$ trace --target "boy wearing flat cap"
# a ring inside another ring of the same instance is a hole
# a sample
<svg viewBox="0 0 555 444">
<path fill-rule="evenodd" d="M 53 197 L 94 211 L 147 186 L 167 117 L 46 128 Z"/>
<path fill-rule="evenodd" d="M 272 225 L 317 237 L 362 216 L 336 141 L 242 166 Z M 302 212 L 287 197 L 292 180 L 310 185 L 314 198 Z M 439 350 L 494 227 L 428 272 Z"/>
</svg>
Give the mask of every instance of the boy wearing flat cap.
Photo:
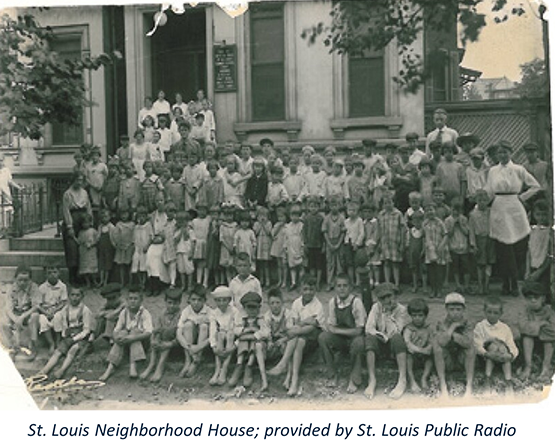
<svg viewBox="0 0 555 444">
<path fill-rule="evenodd" d="M 446 380 L 446 372 L 451 372 L 456 366 L 464 366 L 466 377 L 466 385 L 465 396 L 471 395 L 474 376 L 475 358 L 475 351 L 473 339 L 473 327 L 465 317 L 465 300 L 463 296 L 457 293 L 451 293 L 446 296 L 445 301 L 446 317 L 436 325 L 436 335 L 433 347 L 434 360 L 440 384 L 440 388 L 442 396 L 448 396 L 448 390 Z"/>
<path fill-rule="evenodd" d="M 539 147 L 536 143 L 528 142 L 523 147 L 527 160 L 521 164 L 528 172 L 534 176 L 544 190 L 548 188 L 548 186 L 551 182 L 549 176 L 549 166 L 547 162 L 540 159 L 538 156 Z"/>
<path fill-rule="evenodd" d="M 477 147 L 480 141 L 480 138 L 471 132 L 467 132 L 458 137 L 456 143 L 462 150 L 454 156 L 456 162 L 462 164 L 465 168 L 471 166 L 471 151 Z"/>
<path fill-rule="evenodd" d="M 253 292 L 249 292 L 242 296 L 240 301 L 244 311 L 239 313 L 236 316 L 234 331 L 236 339 L 237 353 L 237 363 L 233 374 L 229 382 L 231 386 L 235 387 L 244 371 L 243 382 L 243 387 L 249 387 L 253 381 L 252 368 L 256 360 L 261 378 L 261 386 L 260 391 L 266 390 L 268 386 L 266 374 L 265 363 L 266 340 L 270 338 L 270 329 L 264 317 L 260 312 L 262 300 L 261 296 L 257 293 Z"/>
</svg>

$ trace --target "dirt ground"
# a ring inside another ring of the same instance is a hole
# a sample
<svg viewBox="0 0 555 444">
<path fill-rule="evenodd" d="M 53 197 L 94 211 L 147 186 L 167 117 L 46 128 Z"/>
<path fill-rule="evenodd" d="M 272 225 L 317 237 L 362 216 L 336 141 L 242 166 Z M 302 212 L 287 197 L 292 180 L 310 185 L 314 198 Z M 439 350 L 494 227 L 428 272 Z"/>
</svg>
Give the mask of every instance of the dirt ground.
<svg viewBox="0 0 555 444">
<path fill-rule="evenodd" d="M 260 382 L 258 377 L 251 388 L 212 387 L 207 383 L 214 369 L 213 358 L 207 353 L 200 369 L 194 377 L 186 379 L 178 377 L 183 358 L 179 349 L 171 354 L 162 382 L 156 384 L 130 379 L 127 375 L 127 365 L 123 364 L 105 386 L 73 392 L 62 392 L 47 396 L 33 395 L 40 408 L 81 409 L 160 409 L 168 408 L 201 409 L 323 409 L 342 408 L 357 409 L 412 408 L 446 406 L 497 404 L 537 402 L 547 396 L 548 389 L 533 382 L 525 384 L 515 378 L 515 396 L 510 398 L 504 395 L 504 385 L 499 374 L 495 380 L 493 395 L 483 393 L 483 367 L 478 363 L 474 386 L 476 397 L 469 400 L 461 398 L 464 388 L 464 373 L 456 373 L 449 378 L 449 386 L 452 397 L 447 400 L 438 398 L 437 376 L 432 376 L 430 389 L 427 393 L 415 395 L 408 393 L 399 401 L 392 401 L 386 394 L 394 387 L 397 375 L 394 362 L 386 359 L 378 363 L 377 369 L 378 387 L 376 396 L 371 402 L 365 399 L 361 391 L 352 395 L 346 393 L 349 372 L 348 359 L 339 359 L 341 374 L 339 387 L 327 387 L 322 363 L 318 351 L 306 358 L 301 377 L 302 395 L 294 399 L 288 398 L 282 385 L 283 377 L 269 377 L 269 388 L 263 395 L 257 392 Z M 66 377 L 74 376 L 87 381 L 97 380 L 106 367 L 105 359 L 110 345 L 100 339 L 95 344 L 94 353 L 87 355 L 73 365 Z M 42 349 L 34 362 L 22 362 L 16 359 L 16 366 L 23 377 L 30 377 L 48 360 L 47 350 Z M 467 318 L 474 323 L 483 319 L 483 296 L 467 296 Z M 510 325 L 514 325 L 519 311 L 524 302 L 521 298 L 505 298 L 505 313 L 503 320 Z M 444 306 L 441 300 L 428 300 L 430 307 L 429 321 L 434 324 L 444 316 Z M 104 303 L 97 290 L 86 290 L 85 302 L 94 313 Z M 145 298 L 144 305 L 154 316 L 164 309 L 163 296 Z M 0 283 L 0 313 L 6 313 L 3 309 L 10 287 L 10 283 Z M 404 286 L 398 300 L 404 304 L 422 294 L 414 294 Z M 327 311 L 327 304 L 333 293 L 319 292 L 318 297 Z M 297 297 L 298 293 L 285 293 L 284 300 L 289 305 Z M 493 293 L 497 295 L 498 289 L 494 286 Z M 214 306 L 209 297 L 208 304 Z"/>
</svg>

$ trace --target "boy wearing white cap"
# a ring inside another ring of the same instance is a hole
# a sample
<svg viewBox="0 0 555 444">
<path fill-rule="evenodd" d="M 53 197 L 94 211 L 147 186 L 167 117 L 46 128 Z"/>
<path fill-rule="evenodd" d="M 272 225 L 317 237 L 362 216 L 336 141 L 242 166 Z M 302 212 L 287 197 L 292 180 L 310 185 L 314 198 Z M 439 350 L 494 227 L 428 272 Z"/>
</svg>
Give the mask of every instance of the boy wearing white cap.
<svg viewBox="0 0 555 444">
<path fill-rule="evenodd" d="M 446 371 L 450 372 L 457 366 L 464 366 L 466 377 L 466 387 L 465 396 L 471 395 L 474 375 L 475 351 L 473 340 L 473 330 L 472 326 L 465 317 L 465 300 L 463 296 L 457 293 L 450 293 L 445 297 L 446 318 L 437 324 L 435 341 L 433 347 L 433 351 L 436 369 L 440 383 L 440 389 L 443 396 L 447 396 L 448 392 L 446 380 Z"/>
</svg>

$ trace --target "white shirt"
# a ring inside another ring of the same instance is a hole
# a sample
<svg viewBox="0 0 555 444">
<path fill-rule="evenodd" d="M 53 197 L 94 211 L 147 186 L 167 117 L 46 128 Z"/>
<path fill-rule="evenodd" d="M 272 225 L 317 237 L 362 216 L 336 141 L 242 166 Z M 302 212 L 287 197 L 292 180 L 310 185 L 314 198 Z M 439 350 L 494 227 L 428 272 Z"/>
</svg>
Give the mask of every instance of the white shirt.
<svg viewBox="0 0 555 444">
<path fill-rule="evenodd" d="M 436 128 L 427 135 L 426 144 L 426 155 L 431 156 L 430 145 L 433 141 L 437 140 L 441 132 L 441 139 L 442 143 L 451 142 L 456 147 L 456 142 L 459 136 L 458 132 L 455 130 L 446 126 L 440 129 Z"/>
<path fill-rule="evenodd" d="M 156 115 L 163 114 L 168 114 L 168 116 L 171 112 L 171 108 L 169 102 L 165 99 L 161 101 L 157 99 L 153 104 L 152 109 L 156 114 Z"/>
<path fill-rule="evenodd" d="M 325 324 L 325 316 L 322 304 L 315 295 L 310 303 L 303 305 L 302 296 L 294 301 L 291 307 L 291 318 L 294 324 L 295 325 L 299 325 L 311 318 L 315 319 L 320 327 L 323 327 Z"/>
<path fill-rule="evenodd" d="M 238 312 L 236 308 L 230 305 L 227 309 L 225 313 L 223 312 L 217 307 L 211 310 L 210 317 L 209 340 L 211 347 L 215 348 L 217 344 L 217 335 L 219 331 L 227 333 L 233 332 L 236 318 Z"/>
<path fill-rule="evenodd" d="M 474 343 L 478 354 L 483 355 L 487 352 L 484 347 L 485 343 L 495 339 L 502 341 L 508 348 L 512 356 L 513 360 L 518 356 L 519 352 L 514 340 L 512 331 L 508 325 L 500 321 L 493 325 L 488 322 L 487 319 L 485 319 L 476 324 L 474 331 Z"/>
<path fill-rule="evenodd" d="M 238 308 L 241 307 L 241 298 L 246 294 L 250 292 L 258 293 L 262 297 L 262 290 L 260 282 L 255 276 L 249 275 L 245 280 L 241 280 L 239 276 L 234 277 L 228 286 L 233 295 L 233 302 L 234 306 Z"/>
<path fill-rule="evenodd" d="M 415 149 L 413 153 L 409 156 L 409 163 L 418 166 L 422 160 L 422 159 L 427 158 L 426 153 L 418 149 Z"/>
<path fill-rule="evenodd" d="M 211 312 L 212 312 L 211 308 L 206 305 L 205 304 L 202 308 L 198 313 L 194 311 L 189 304 L 182 312 L 179 319 L 178 324 L 178 328 L 183 328 L 187 321 L 192 321 L 196 325 L 205 324 L 209 324 L 210 320 Z"/>
<path fill-rule="evenodd" d="M 154 109 L 155 108 L 146 109 L 148 108 L 143 108 L 139 111 L 138 118 L 138 125 L 140 128 L 144 128 L 143 124 L 142 123 L 146 117 L 146 116 L 150 115 L 154 120 L 155 124 L 157 124 L 157 115 Z"/>
</svg>

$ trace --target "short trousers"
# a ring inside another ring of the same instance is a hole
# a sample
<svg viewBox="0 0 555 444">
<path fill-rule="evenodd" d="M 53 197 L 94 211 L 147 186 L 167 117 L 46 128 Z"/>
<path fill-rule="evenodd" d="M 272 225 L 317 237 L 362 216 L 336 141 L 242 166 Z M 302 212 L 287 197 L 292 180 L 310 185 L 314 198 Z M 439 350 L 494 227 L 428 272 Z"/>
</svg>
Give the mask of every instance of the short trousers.
<svg viewBox="0 0 555 444">
<path fill-rule="evenodd" d="M 344 267 L 350 267 L 354 266 L 354 262 L 355 252 L 352 245 L 348 244 L 344 244 L 341 249 L 341 261 Z"/>
<path fill-rule="evenodd" d="M 385 343 L 379 340 L 377 336 L 369 334 L 365 334 L 365 351 L 372 351 L 376 353 L 386 353 L 389 351 L 395 355 L 402 353 L 407 351 L 406 345 L 402 336 L 398 333 L 396 333 Z"/>
<path fill-rule="evenodd" d="M 465 369 L 466 351 L 468 350 L 464 348 L 453 342 L 449 342 L 445 347 L 442 347 L 445 366 L 445 370 L 449 372 L 459 369 Z"/>
<path fill-rule="evenodd" d="M 459 269 L 460 273 L 465 274 L 469 273 L 469 259 L 468 254 L 458 254 L 451 251 L 451 270 L 455 270 Z"/>
<path fill-rule="evenodd" d="M 324 342 L 331 350 L 336 351 L 342 351 L 349 352 L 351 356 L 356 356 L 356 355 L 364 353 L 365 349 L 365 343 L 364 336 L 349 337 L 328 332 L 325 331 L 319 334 L 319 343 Z"/>
<path fill-rule="evenodd" d="M 71 338 L 63 338 L 59 343 L 57 348 L 56 350 L 63 356 L 67 355 L 67 354 L 72 347 L 77 344 L 78 348 L 82 348 L 85 343 L 85 341 L 80 341 L 76 342 Z"/>
</svg>

